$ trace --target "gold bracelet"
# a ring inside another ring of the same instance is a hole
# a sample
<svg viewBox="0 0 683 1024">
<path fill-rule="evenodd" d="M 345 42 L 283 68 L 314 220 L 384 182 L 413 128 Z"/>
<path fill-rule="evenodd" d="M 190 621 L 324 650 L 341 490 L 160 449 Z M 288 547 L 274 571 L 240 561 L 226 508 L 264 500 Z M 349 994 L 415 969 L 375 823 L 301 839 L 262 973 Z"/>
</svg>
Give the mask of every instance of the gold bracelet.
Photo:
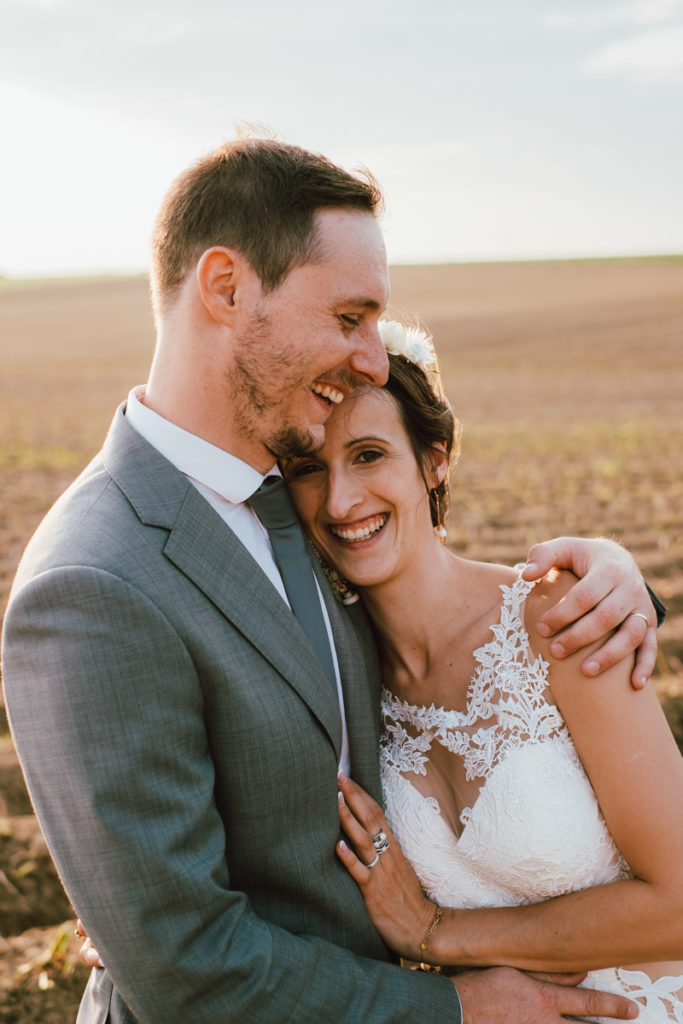
<svg viewBox="0 0 683 1024">
<path fill-rule="evenodd" d="M 421 951 L 426 951 L 433 932 L 443 917 L 444 911 L 437 903 L 433 918 L 425 935 L 420 945 Z"/>
</svg>

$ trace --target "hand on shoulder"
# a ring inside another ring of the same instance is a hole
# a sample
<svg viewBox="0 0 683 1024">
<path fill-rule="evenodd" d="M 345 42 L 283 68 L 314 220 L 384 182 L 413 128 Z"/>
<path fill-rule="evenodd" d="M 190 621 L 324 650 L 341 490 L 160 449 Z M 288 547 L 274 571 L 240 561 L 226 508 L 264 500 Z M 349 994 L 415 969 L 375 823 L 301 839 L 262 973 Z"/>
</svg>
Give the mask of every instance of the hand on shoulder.
<svg viewBox="0 0 683 1024">
<path fill-rule="evenodd" d="M 597 680 L 587 677 L 581 670 L 586 658 L 603 644 L 604 638 L 586 647 L 560 658 L 553 655 L 552 647 L 558 636 L 546 637 L 538 631 L 538 623 L 549 608 L 562 603 L 577 582 L 577 577 L 569 570 L 551 569 L 538 583 L 527 597 L 525 611 L 525 625 L 532 650 L 549 663 L 549 684 L 554 698 L 565 716 L 571 717 L 574 706 L 584 702 L 599 685 L 603 687 L 603 697 L 609 694 L 610 701 L 623 684 L 623 696 L 635 692 L 630 689 L 629 680 L 633 667 L 634 655 L 623 659 L 601 674 Z"/>
</svg>

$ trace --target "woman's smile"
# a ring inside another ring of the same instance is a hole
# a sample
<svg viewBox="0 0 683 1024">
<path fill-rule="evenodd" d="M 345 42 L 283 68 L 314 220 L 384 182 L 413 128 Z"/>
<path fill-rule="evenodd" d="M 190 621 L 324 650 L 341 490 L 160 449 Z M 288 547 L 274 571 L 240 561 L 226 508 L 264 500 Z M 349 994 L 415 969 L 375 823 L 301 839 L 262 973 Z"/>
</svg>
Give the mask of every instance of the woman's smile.
<svg viewBox="0 0 683 1024">
<path fill-rule="evenodd" d="M 348 544 L 355 544 L 366 541 L 375 536 L 383 529 L 389 517 L 389 512 L 369 517 L 347 524 L 330 524 L 327 529 L 336 539 Z"/>
</svg>

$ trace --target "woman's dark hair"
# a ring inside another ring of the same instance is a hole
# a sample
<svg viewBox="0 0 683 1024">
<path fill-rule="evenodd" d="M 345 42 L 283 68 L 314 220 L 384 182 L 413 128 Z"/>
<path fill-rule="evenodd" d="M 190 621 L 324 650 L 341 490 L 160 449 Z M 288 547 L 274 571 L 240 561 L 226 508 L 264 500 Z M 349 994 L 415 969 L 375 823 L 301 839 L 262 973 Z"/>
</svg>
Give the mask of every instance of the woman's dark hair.
<svg viewBox="0 0 683 1024">
<path fill-rule="evenodd" d="M 449 463 L 459 455 L 459 424 L 454 415 L 453 411 L 438 382 L 438 370 L 428 375 L 420 366 L 401 355 L 389 354 L 389 376 L 384 388 L 396 402 L 417 462 L 427 486 L 428 459 L 436 447 L 445 450 Z M 448 470 L 440 484 L 429 491 L 431 519 L 434 526 L 446 523 L 449 505 L 449 482 Z"/>
</svg>

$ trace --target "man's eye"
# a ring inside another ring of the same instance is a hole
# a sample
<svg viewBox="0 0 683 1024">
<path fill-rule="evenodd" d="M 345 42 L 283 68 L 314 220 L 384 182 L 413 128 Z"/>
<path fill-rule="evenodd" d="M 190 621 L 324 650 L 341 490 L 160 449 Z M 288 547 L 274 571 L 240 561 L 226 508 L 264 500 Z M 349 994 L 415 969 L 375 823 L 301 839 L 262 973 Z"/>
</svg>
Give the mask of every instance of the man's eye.
<svg viewBox="0 0 683 1024">
<path fill-rule="evenodd" d="M 341 315 L 341 320 L 348 326 L 356 328 L 360 325 L 360 318 L 356 316 L 349 315 L 343 314 L 345 315 Z"/>
</svg>

